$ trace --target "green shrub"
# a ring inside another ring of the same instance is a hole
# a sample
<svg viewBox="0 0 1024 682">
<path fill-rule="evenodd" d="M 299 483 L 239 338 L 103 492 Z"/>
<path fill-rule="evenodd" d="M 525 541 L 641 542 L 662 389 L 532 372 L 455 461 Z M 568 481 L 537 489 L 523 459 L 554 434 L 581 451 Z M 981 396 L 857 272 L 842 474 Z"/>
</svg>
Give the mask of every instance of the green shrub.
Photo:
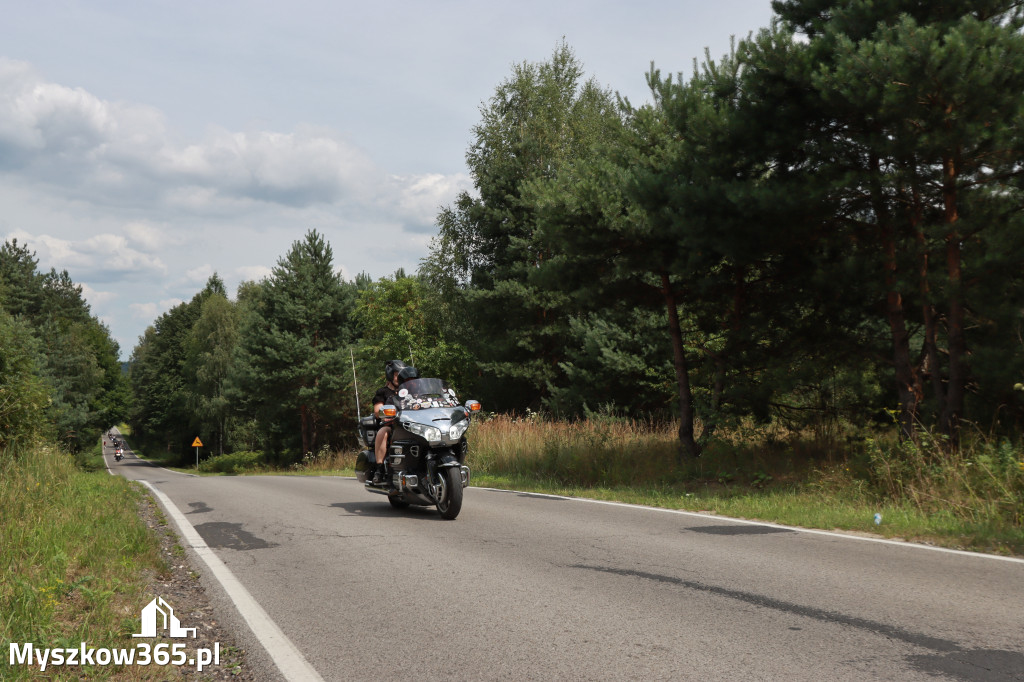
<svg viewBox="0 0 1024 682">
<path fill-rule="evenodd" d="M 199 467 L 200 472 L 230 474 L 245 471 L 257 471 L 265 468 L 262 459 L 262 454 L 258 452 L 246 451 L 240 451 L 233 453 L 215 456 L 200 462 Z"/>
<path fill-rule="evenodd" d="M 102 446 L 98 440 L 93 447 L 80 450 L 74 454 L 74 458 L 78 467 L 83 471 L 90 472 L 104 470 L 106 466 L 102 456 Z"/>
</svg>

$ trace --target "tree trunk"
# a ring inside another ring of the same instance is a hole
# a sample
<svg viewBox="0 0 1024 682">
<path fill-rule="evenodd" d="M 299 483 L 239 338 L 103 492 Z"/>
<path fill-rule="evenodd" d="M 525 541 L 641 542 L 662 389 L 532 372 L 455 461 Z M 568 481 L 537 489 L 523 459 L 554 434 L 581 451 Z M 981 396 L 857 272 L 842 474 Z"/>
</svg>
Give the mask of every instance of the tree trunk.
<svg viewBox="0 0 1024 682">
<path fill-rule="evenodd" d="M 893 358 L 900 408 L 899 422 L 902 438 L 913 439 L 915 425 L 920 397 L 918 393 L 918 381 L 915 374 L 909 348 L 909 335 L 906 328 L 901 294 L 897 290 L 890 288 L 886 298 L 886 311 L 893 343 Z M 886 268 L 889 269 L 889 261 L 887 256 Z"/>
<path fill-rule="evenodd" d="M 883 266 L 885 274 L 886 298 L 886 315 L 891 334 L 893 347 L 893 361 L 900 407 L 899 423 L 902 438 L 913 439 L 920 398 L 920 381 L 911 358 L 908 332 L 906 326 L 902 295 L 898 288 L 898 278 L 897 247 L 895 229 L 881 189 L 880 177 L 881 173 L 879 158 L 872 157 L 871 179 L 872 199 L 881 234 L 884 257 Z"/>
<path fill-rule="evenodd" d="M 736 268 L 733 273 L 734 283 L 732 307 L 727 319 L 723 321 L 722 326 L 727 338 L 722 351 L 712 355 L 715 368 L 711 397 L 710 410 L 710 415 L 704 422 L 698 443 L 702 445 L 707 443 L 713 436 L 717 428 L 718 413 L 721 406 L 725 389 L 726 373 L 726 359 L 730 357 L 738 335 L 742 327 L 742 315 L 744 311 L 746 298 L 745 270 L 741 268 Z"/>
<path fill-rule="evenodd" d="M 923 227 L 922 204 L 919 192 L 915 186 L 912 193 L 912 208 L 910 220 L 915 236 L 919 251 L 918 275 L 922 309 L 922 318 L 924 325 L 924 338 L 923 345 L 924 365 L 921 369 L 920 381 L 924 381 L 924 375 L 929 376 L 940 414 L 945 410 L 946 393 L 943 381 L 937 343 L 938 323 L 935 307 L 931 300 L 931 292 L 928 280 L 929 272 L 929 258 L 928 247 Z"/>
<path fill-rule="evenodd" d="M 962 286 L 961 237 L 957 228 L 958 215 L 956 181 L 957 175 L 957 166 L 954 158 L 948 157 L 943 160 L 943 176 L 944 220 L 946 227 L 946 259 L 949 293 L 948 328 L 949 374 L 945 407 L 940 418 L 940 430 L 949 436 L 954 447 L 959 444 L 959 423 L 963 413 L 967 378 L 966 347 L 964 324 L 965 315 Z"/>
<path fill-rule="evenodd" d="M 311 451 L 310 434 L 310 416 L 308 407 L 305 405 L 300 406 L 300 412 L 302 447 L 302 452 L 303 456 Z"/>
<path fill-rule="evenodd" d="M 711 396 L 711 402 L 710 406 L 711 416 L 704 421 L 703 427 L 698 442 L 702 447 L 713 437 L 717 427 L 717 421 L 718 411 L 721 405 L 725 387 L 725 361 L 721 354 L 717 354 L 714 358 L 715 370 Z"/>
<path fill-rule="evenodd" d="M 675 370 L 680 401 L 680 424 L 678 434 L 681 445 L 686 454 L 695 458 L 701 456 L 701 448 L 694 437 L 694 411 L 686 358 L 675 296 L 667 274 L 662 274 L 662 291 L 668 314 L 669 330 L 673 346 L 673 362 Z"/>
</svg>

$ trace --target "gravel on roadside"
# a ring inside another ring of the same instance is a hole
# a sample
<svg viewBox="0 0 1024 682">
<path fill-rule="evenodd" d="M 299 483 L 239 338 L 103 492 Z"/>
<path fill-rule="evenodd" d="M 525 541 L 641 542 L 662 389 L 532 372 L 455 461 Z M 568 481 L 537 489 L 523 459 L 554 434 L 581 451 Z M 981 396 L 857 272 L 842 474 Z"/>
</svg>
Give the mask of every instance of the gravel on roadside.
<svg viewBox="0 0 1024 682">
<path fill-rule="evenodd" d="M 244 682 L 257 682 L 262 678 L 249 666 L 247 653 L 239 644 L 238 639 L 222 621 L 200 580 L 199 573 L 191 566 L 188 554 L 180 545 L 178 535 L 149 494 L 141 496 L 138 511 L 141 519 L 149 527 L 160 544 L 160 552 L 168 568 L 167 572 L 149 576 L 148 593 L 155 597 L 161 597 L 172 606 L 183 627 L 196 629 L 196 636 L 187 640 L 186 645 L 189 657 L 199 649 L 213 650 L 219 644 L 220 658 L 219 665 L 208 665 L 200 672 L 193 666 L 166 666 L 170 679 L 214 681 L 219 680 L 234 680 Z M 152 642 L 153 646 L 163 642 L 173 644 L 181 641 L 164 637 L 157 637 Z"/>
</svg>

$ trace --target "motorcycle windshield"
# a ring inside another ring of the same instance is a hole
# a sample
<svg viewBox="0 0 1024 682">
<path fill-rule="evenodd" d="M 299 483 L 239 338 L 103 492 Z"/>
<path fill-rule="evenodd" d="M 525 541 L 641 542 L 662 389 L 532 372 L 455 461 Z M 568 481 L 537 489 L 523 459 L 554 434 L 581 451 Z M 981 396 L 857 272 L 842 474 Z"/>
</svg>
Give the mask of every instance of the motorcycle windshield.
<svg viewBox="0 0 1024 682">
<path fill-rule="evenodd" d="M 399 407 L 404 410 L 409 409 L 416 410 L 433 408 L 458 407 L 458 401 L 454 390 L 448 388 L 442 380 L 434 378 L 422 378 L 405 381 L 401 386 L 399 392 Z"/>
</svg>

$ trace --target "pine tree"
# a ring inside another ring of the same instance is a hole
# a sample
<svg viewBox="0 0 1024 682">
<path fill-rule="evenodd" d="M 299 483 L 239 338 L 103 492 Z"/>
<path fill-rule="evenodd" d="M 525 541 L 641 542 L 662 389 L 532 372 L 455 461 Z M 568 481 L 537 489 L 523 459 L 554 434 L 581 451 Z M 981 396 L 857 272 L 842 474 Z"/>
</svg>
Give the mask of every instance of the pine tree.
<svg viewBox="0 0 1024 682">
<path fill-rule="evenodd" d="M 351 317 L 354 304 L 354 287 L 346 285 L 334 269 L 332 248 L 316 230 L 307 233 L 303 241 L 296 241 L 287 255 L 279 260 L 270 277 L 251 289 L 242 303 L 242 319 L 232 378 L 232 394 L 244 411 L 257 419 L 275 442 L 299 443 L 303 454 L 313 452 L 325 439 L 325 432 L 337 418 L 345 401 L 341 393 L 349 388 L 349 348 L 353 339 Z"/>
</svg>

